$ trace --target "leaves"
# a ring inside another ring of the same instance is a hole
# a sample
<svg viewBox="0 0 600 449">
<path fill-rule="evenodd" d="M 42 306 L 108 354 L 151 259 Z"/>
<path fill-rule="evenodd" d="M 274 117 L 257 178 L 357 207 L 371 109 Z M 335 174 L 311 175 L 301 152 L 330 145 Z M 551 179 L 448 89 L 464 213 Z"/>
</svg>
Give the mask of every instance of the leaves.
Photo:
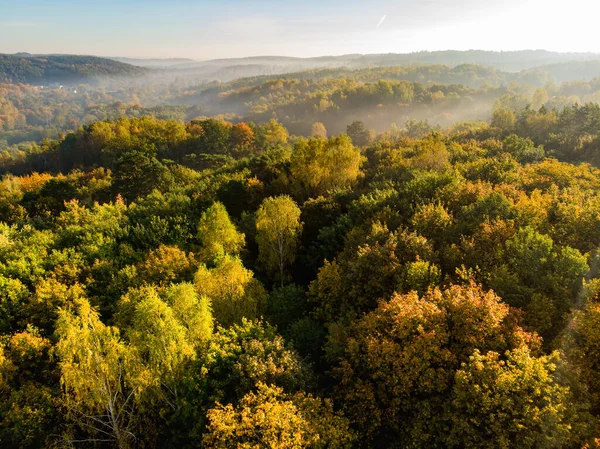
<svg viewBox="0 0 600 449">
<path fill-rule="evenodd" d="M 294 262 L 296 255 L 296 250 L 299 245 L 303 226 L 300 221 L 301 211 L 293 200 L 288 196 L 280 196 L 265 199 L 256 214 L 256 238 L 259 248 L 259 259 L 264 265 L 268 271 L 276 273 L 279 277 L 282 287 L 284 282 L 284 270 L 286 266 Z"/>
</svg>

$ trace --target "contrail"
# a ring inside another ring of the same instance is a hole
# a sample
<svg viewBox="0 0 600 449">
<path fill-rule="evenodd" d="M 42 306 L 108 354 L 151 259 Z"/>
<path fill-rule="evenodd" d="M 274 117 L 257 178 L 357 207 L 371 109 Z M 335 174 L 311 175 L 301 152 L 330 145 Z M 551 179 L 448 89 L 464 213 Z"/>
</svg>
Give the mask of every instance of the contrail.
<svg viewBox="0 0 600 449">
<path fill-rule="evenodd" d="M 385 21 L 386 17 L 386 15 L 383 15 L 383 16 L 380 20 L 376 27 L 376 29 L 380 27 L 381 24 Z"/>
</svg>

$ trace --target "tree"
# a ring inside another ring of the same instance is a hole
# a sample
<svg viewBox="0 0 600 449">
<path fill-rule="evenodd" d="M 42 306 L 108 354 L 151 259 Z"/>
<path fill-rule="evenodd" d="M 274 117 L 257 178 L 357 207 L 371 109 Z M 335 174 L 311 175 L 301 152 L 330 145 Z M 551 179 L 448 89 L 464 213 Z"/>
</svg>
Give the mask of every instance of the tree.
<svg viewBox="0 0 600 449">
<path fill-rule="evenodd" d="M 92 308 L 87 299 L 77 299 L 75 312 L 63 309 L 59 314 L 56 327 L 57 343 L 55 349 L 59 362 L 61 381 L 65 394 L 65 401 L 71 416 L 90 436 L 86 441 L 106 441 L 114 443 L 121 449 L 129 448 L 135 438 L 133 431 L 136 421 L 136 413 L 134 398 L 138 386 L 129 384 L 126 369 L 131 353 L 120 338 L 118 329 L 102 323 L 97 312 Z"/>
<path fill-rule="evenodd" d="M 257 393 L 251 392 L 244 396 L 238 405 L 228 404 L 227 406 L 219 405 L 208 412 L 209 425 L 203 441 L 206 448 L 247 449 L 258 447 L 267 447 L 273 449 L 330 448 L 351 448 L 354 437 L 349 428 L 348 421 L 333 411 L 331 402 L 302 393 L 291 395 L 287 394 L 280 388 L 259 383 Z"/>
<path fill-rule="evenodd" d="M 147 393 L 151 392 L 168 402 L 177 400 L 177 391 L 176 384 L 185 363 L 194 358 L 195 354 L 193 344 L 187 339 L 188 330 L 182 323 L 178 321 L 171 307 L 161 299 L 155 289 L 147 286 L 140 291 L 141 295 L 135 304 L 131 305 L 133 309 L 130 326 L 125 330 L 131 350 L 131 370 L 129 375 L 134 383 L 144 387 Z M 173 408 L 177 407 L 172 403 Z"/>
<path fill-rule="evenodd" d="M 311 136 L 314 137 L 318 137 L 326 139 L 327 137 L 327 131 L 324 124 L 320 122 L 314 122 L 311 128 Z"/>
<path fill-rule="evenodd" d="M 51 341 L 40 336 L 39 330 L 29 325 L 27 330 L 4 336 L 7 345 L 0 343 L 0 440 L 8 447 L 22 449 L 33 449 L 43 445 L 48 446 L 52 444 L 52 436 L 60 432 L 59 427 L 64 421 L 64 416 L 61 412 L 61 406 L 55 386 L 54 364 L 50 355 Z"/>
<path fill-rule="evenodd" d="M 167 168 L 159 161 L 154 157 L 149 156 L 141 151 L 130 151 L 121 156 L 118 160 L 115 167 L 115 175 L 113 187 L 116 193 L 131 201 L 139 197 L 148 195 L 152 190 L 157 189 L 163 191 L 172 183 L 172 177 Z"/>
<path fill-rule="evenodd" d="M 245 245 L 245 236 L 237 231 L 234 224 L 230 220 L 229 215 L 223 204 L 219 202 L 215 202 L 212 206 L 207 209 L 202 215 L 198 227 L 198 237 L 202 244 L 202 249 L 201 253 L 203 258 L 206 262 L 213 262 L 226 255 L 237 255 Z"/>
<path fill-rule="evenodd" d="M 190 142 L 194 153 L 199 154 L 214 154 L 225 155 L 230 153 L 232 124 L 216 119 L 210 118 L 203 120 L 193 120 L 188 126 L 194 137 Z"/>
<path fill-rule="evenodd" d="M 407 136 L 414 139 L 421 139 L 426 135 L 432 132 L 434 128 L 431 125 L 427 120 L 417 120 L 411 119 L 406 121 L 405 125 L 406 131 L 405 131 Z"/>
<path fill-rule="evenodd" d="M 281 284 L 283 287 L 285 276 L 285 266 L 295 261 L 296 251 L 299 244 L 302 231 L 302 224 L 300 220 L 301 211 L 293 200 L 288 196 L 280 196 L 265 199 L 256 214 L 256 238 L 259 248 L 259 260 L 269 271 L 278 273 Z"/>
<path fill-rule="evenodd" d="M 194 260 L 192 254 L 188 255 L 176 246 L 160 245 L 157 249 L 150 250 L 145 260 L 137 265 L 140 280 L 160 285 L 167 285 L 173 282 L 191 279 L 195 266 Z"/>
<path fill-rule="evenodd" d="M 573 365 L 579 372 L 579 378 L 587 387 L 589 398 L 592 406 L 592 410 L 596 415 L 600 410 L 600 305 L 596 302 L 590 302 L 581 310 L 576 312 L 573 320 L 572 329 L 572 334 L 568 336 L 571 343 L 568 354 L 569 358 Z"/>
<path fill-rule="evenodd" d="M 199 367 L 198 375 L 202 373 L 201 383 L 207 386 L 203 393 L 212 400 L 222 403 L 236 403 L 249 392 L 255 390 L 260 383 L 278 386 L 291 393 L 310 389 L 315 382 L 310 367 L 300 356 L 276 331 L 274 327 L 265 322 L 244 320 L 228 328 L 219 328 L 196 363 Z"/>
<path fill-rule="evenodd" d="M 516 117 L 514 112 L 508 109 L 502 108 L 498 108 L 493 111 L 491 122 L 491 126 L 498 128 L 504 132 L 509 133 L 513 131 L 515 126 L 516 121 Z"/>
<path fill-rule="evenodd" d="M 582 286 L 583 277 L 589 269 L 585 256 L 573 248 L 556 246 L 549 236 L 541 234 L 529 226 L 519 229 L 515 236 L 505 243 L 506 247 L 505 263 L 491 268 L 489 284 L 511 306 L 523 308 L 527 313 L 526 322 L 533 327 L 549 342 L 565 327 L 568 312 L 572 306 Z"/>
<path fill-rule="evenodd" d="M 258 127 L 255 131 L 257 147 L 264 150 L 263 151 L 275 148 L 287 144 L 289 136 L 287 129 L 276 120 L 272 119 L 264 125 Z"/>
<path fill-rule="evenodd" d="M 269 295 L 267 307 L 267 315 L 270 323 L 276 325 L 280 331 L 285 335 L 285 331 L 296 321 L 304 316 L 307 310 L 306 298 L 304 290 L 296 285 L 292 284 L 274 289 Z"/>
<path fill-rule="evenodd" d="M 477 348 L 484 354 L 493 350 L 499 353 L 528 344 L 537 345 L 537 339 L 521 330 L 510 316 L 508 307 L 492 292 L 486 292 L 476 285 L 471 284 L 466 286 L 452 286 L 445 290 L 433 289 L 420 297 L 416 292 L 393 296 L 388 302 L 381 302 L 378 308 L 352 324 L 342 335 L 341 351 L 334 346 L 340 343 L 340 338 L 330 337 L 329 350 L 331 354 L 339 354 L 339 363 L 333 372 L 339 380 L 338 394 L 347 415 L 362 432 L 362 437 L 376 446 L 393 438 L 402 446 L 412 444 L 422 447 L 444 447 L 444 436 L 447 423 L 443 417 L 445 408 L 450 399 L 456 373 Z"/>
<path fill-rule="evenodd" d="M 210 339 L 213 331 L 213 318 L 209 299 L 205 296 L 199 296 L 193 284 L 190 283 L 172 284 L 165 293 L 166 301 L 170 306 L 176 319 L 186 328 L 187 332 L 186 338 L 189 343 L 196 347 Z"/>
<path fill-rule="evenodd" d="M 527 138 L 521 138 L 516 135 L 512 134 L 504 139 L 503 144 L 504 150 L 514 156 L 521 164 L 537 162 L 543 159 L 545 155 L 544 148 L 540 146 L 536 147 L 531 139 Z"/>
<path fill-rule="evenodd" d="M 456 448 L 502 448 L 517 447 L 526 449 L 543 448 L 549 449 L 568 446 L 572 426 L 568 409 L 570 396 L 568 387 L 558 384 L 553 376 L 559 356 L 557 352 L 549 356 L 534 357 L 528 348 L 520 347 L 506 353 L 504 357 L 496 352 L 481 353 L 477 350 L 455 375 L 451 404 L 447 412 L 451 426 L 445 447 Z"/>
<path fill-rule="evenodd" d="M 248 124 L 242 122 L 233 126 L 231 129 L 230 138 L 232 150 L 236 156 L 245 156 L 252 150 L 255 139 L 255 134 Z"/>
<path fill-rule="evenodd" d="M 230 256 L 225 256 L 217 262 L 215 267 L 210 269 L 201 264 L 195 276 L 195 287 L 199 296 L 208 298 L 216 321 L 222 326 L 229 326 L 235 323 L 239 323 L 243 318 L 254 319 L 259 317 L 265 305 L 267 295 L 261 283 L 253 277 L 253 272 L 245 268 L 239 258 Z"/>
<path fill-rule="evenodd" d="M 347 135 L 326 139 L 317 138 L 305 139 L 299 139 L 296 143 L 292 154 L 290 170 L 294 179 L 299 182 L 309 197 L 327 192 L 332 190 L 351 186 L 356 180 L 360 173 L 360 167 L 364 159 L 359 150 L 355 148 Z"/>
<path fill-rule="evenodd" d="M 314 378 L 310 368 L 294 349 L 290 347 L 281 336 L 277 334 L 275 328 L 264 322 L 243 319 L 240 324 L 235 324 L 228 328 L 218 327 L 214 335 L 193 365 L 186 383 L 187 397 L 191 405 L 182 416 L 182 427 L 191 435 L 198 435 L 205 432 L 207 412 L 217 404 L 238 404 L 246 394 L 256 391 L 261 383 L 283 388 L 287 392 L 291 394 L 311 389 L 314 384 Z"/>
<path fill-rule="evenodd" d="M 364 147 L 368 146 L 371 142 L 371 136 L 369 130 L 365 126 L 363 122 L 358 120 L 353 122 L 347 126 L 346 133 L 350 138 L 353 144 L 359 147 Z"/>
<path fill-rule="evenodd" d="M 534 93 L 532 97 L 531 106 L 532 104 L 533 109 L 538 110 L 547 103 L 549 99 L 548 94 L 546 90 L 542 88 L 538 88 Z"/>
<path fill-rule="evenodd" d="M 345 248 L 332 262 L 326 261 L 319 270 L 317 277 L 309 286 L 309 298 L 317 305 L 316 316 L 325 321 L 336 321 L 340 319 L 353 319 L 376 308 L 379 300 L 383 298 L 388 298 L 395 292 L 407 292 L 414 289 L 425 291 L 429 287 L 435 286 L 440 276 L 439 268 L 433 262 L 433 249 L 431 244 L 426 238 L 402 228 L 392 232 L 379 222 L 372 225 L 355 229 L 347 234 Z"/>
</svg>

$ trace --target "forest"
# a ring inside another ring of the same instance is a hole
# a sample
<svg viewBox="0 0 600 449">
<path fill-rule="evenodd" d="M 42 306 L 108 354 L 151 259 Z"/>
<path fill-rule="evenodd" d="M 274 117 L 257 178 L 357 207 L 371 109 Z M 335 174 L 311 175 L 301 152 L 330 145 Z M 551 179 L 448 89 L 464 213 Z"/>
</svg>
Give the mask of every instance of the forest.
<svg viewBox="0 0 600 449">
<path fill-rule="evenodd" d="M 306 58 L 262 57 L 198 61 L 182 59 L 154 60 L 119 58 L 111 59 L 87 56 L 18 54 L 0 56 L 0 152 L 12 155 L 31 151 L 31 147 L 45 139 L 56 139 L 83 126 L 99 121 L 150 116 L 164 120 L 171 119 L 186 123 L 198 118 L 217 117 L 233 123 L 252 122 L 263 124 L 275 118 L 294 135 L 310 135 L 313 122 L 322 122 L 331 133 L 343 133 L 347 125 L 358 119 L 377 132 L 383 132 L 394 126 L 403 127 L 408 120 L 428 121 L 431 126 L 447 127 L 463 121 L 486 121 L 499 101 L 518 115 L 527 105 L 559 110 L 568 105 L 600 101 L 599 62 L 589 54 L 566 54 L 538 51 L 504 52 L 452 51 L 378 55 L 350 55 L 334 57 Z"/>
<path fill-rule="evenodd" d="M 269 57 L 211 61 L 126 59 L 107 65 L 89 57 L 21 55 L 17 73 L 35 77 L 61 62 L 76 82 L 45 86 L 5 77 L 0 85 L 0 448 L 21 449 L 113 448 L 126 449 L 300 449 L 403 448 L 592 449 L 600 444 L 600 78 L 572 75 L 595 67 L 585 54 L 564 57 L 548 52 L 425 52 L 408 55 L 357 55 L 310 59 Z M 86 77 L 101 70 L 123 72 L 90 82 Z M 17 65 L 0 57 L 0 72 Z M 266 67 L 288 67 L 279 74 Z"/>
<path fill-rule="evenodd" d="M 74 84 L 105 76 L 139 76 L 144 74 L 145 70 L 140 67 L 123 63 L 109 59 L 90 56 L 62 55 L 32 55 L 26 54 L 12 55 L 0 54 L 0 82 L 5 83 L 47 84 L 56 83 Z"/>
<path fill-rule="evenodd" d="M 56 140 L 47 139 L 31 152 L 3 160 L 4 176 L 0 184 L 0 439 L 9 448 L 117 447 L 122 448 L 289 448 L 418 447 L 461 448 L 594 448 L 600 436 L 600 333 L 600 268 L 597 251 L 600 241 L 600 105 L 592 103 L 550 109 L 529 103 L 516 114 L 510 107 L 512 96 L 497 104 L 489 121 L 460 123 L 437 130 L 423 122 L 376 132 L 360 121 L 351 122 L 342 133 L 332 134 L 322 122 L 314 122 L 307 137 L 294 135 L 274 118 L 262 124 L 205 118 L 183 121 L 129 116 L 94 122 Z"/>
</svg>

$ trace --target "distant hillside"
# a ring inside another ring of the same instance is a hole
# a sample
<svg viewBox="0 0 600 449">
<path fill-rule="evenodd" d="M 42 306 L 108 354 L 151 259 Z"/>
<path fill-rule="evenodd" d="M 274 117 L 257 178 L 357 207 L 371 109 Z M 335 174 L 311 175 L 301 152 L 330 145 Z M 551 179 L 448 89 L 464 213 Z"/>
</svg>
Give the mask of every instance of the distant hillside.
<svg viewBox="0 0 600 449">
<path fill-rule="evenodd" d="M 464 64 L 474 64 L 488 66 L 501 70 L 514 72 L 532 68 L 542 65 L 565 62 L 578 61 L 600 60 L 600 55 L 592 53 L 562 53 L 538 50 L 504 51 L 500 52 L 477 50 L 459 51 L 450 50 L 446 51 L 427 51 L 404 54 L 361 55 L 352 60 L 352 64 L 357 67 L 366 66 L 392 66 L 415 63 L 441 64 L 454 66 Z"/>
<path fill-rule="evenodd" d="M 393 67 L 428 64 L 453 67 L 468 65 L 472 66 L 476 65 L 495 69 L 500 71 L 516 73 L 521 71 L 536 72 L 543 71 L 548 66 L 556 75 L 557 80 L 589 78 L 590 69 L 595 63 L 600 65 L 600 54 L 588 53 L 560 53 L 541 50 L 529 50 L 500 52 L 476 50 L 467 51 L 447 51 L 421 52 L 401 54 L 354 54 L 305 58 L 278 56 L 263 56 L 202 61 L 188 61 L 169 64 L 163 63 L 161 68 L 165 70 L 161 75 L 195 80 L 196 82 L 217 81 L 225 82 L 244 77 L 279 75 L 319 69 L 367 69 L 377 67 Z"/>
<path fill-rule="evenodd" d="M 589 61 L 576 61 L 564 62 L 542 65 L 532 70 L 544 72 L 548 73 L 556 82 L 565 82 L 579 80 L 591 80 L 600 77 L 600 60 L 591 60 Z"/>
<path fill-rule="evenodd" d="M 392 79 L 406 79 L 414 81 L 454 82 L 476 87 L 486 80 L 496 84 L 513 80 L 524 81 L 536 86 L 551 79 L 558 82 L 579 79 L 590 79 L 600 76 L 600 54 L 588 53 L 561 53 L 537 50 L 499 52 L 476 50 L 464 51 L 441 51 L 398 54 L 354 54 L 305 58 L 278 56 L 262 56 L 201 61 L 182 58 L 161 59 L 107 58 L 67 55 L 32 55 L 25 53 L 10 55 L 0 55 L 0 83 L 48 84 L 55 82 L 63 84 L 84 83 L 92 84 L 100 78 L 129 79 L 141 85 L 171 84 L 176 81 L 178 86 L 190 86 L 214 81 L 227 82 L 241 78 L 280 75 L 327 69 L 334 72 L 352 70 L 369 70 L 379 67 L 390 68 L 393 72 L 397 68 L 432 66 L 427 73 L 397 73 L 386 73 Z M 447 70 L 457 68 L 457 73 L 446 76 Z M 443 66 L 441 78 L 434 73 Z M 419 78 L 412 75 L 424 75 Z"/>
<path fill-rule="evenodd" d="M 0 54 L 0 83 L 48 84 L 53 83 L 67 84 L 80 83 L 92 83 L 104 77 L 130 77 L 143 75 L 147 73 L 147 69 L 108 59 L 90 56 L 64 55 L 12 55 Z"/>
<path fill-rule="evenodd" d="M 133 65 L 142 67 L 155 68 L 162 68 L 174 66 L 184 64 L 188 64 L 198 62 L 194 60 L 186 58 L 178 58 L 156 59 L 157 58 L 149 59 L 134 58 L 120 57 L 110 57 L 111 60 Z"/>
</svg>

